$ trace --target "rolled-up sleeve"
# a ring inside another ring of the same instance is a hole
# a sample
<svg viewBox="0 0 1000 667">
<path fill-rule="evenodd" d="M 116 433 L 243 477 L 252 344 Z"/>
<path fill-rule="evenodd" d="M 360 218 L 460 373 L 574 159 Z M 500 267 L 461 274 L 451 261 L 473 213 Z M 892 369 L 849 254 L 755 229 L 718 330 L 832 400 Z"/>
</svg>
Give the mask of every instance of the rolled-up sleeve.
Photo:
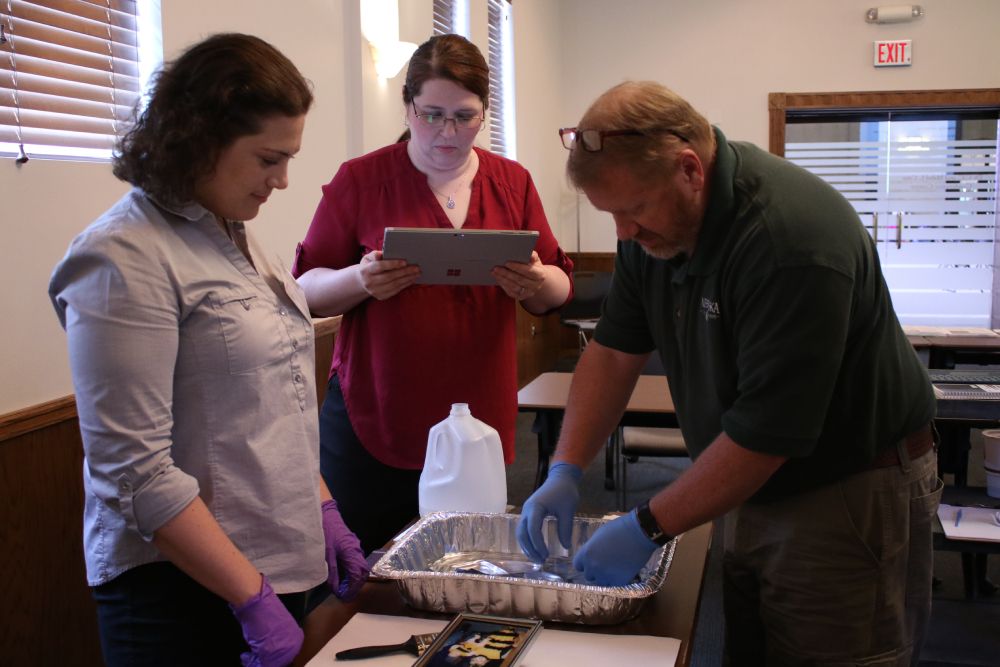
<svg viewBox="0 0 1000 667">
<path fill-rule="evenodd" d="M 304 240 L 297 245 L 291 273 L 296 278 L 314 268 L 328 268 L 339 269 L 360 262 L 362 251 L 358 237 L 356 212 L 358 208 L 359 189 L 349 163 L 345 163 L 338 171 L 333 180 L 322 188 L 323 194 Z"/>
<path fill-rule="evenodd" d="M 121 236 L 82 235 L 53 274 L 49 293 L 66 333 L 87 468 L 97 497 L 124 518 L 126 525 L 146 540 L 199 495 L 198 481 L 175 466 L 171 456 L 173 420 L 172 411 L 173 378 L 178 349 L 180 305 L 168 271 L 155 264 L 155 253 Z"/>
</svg>

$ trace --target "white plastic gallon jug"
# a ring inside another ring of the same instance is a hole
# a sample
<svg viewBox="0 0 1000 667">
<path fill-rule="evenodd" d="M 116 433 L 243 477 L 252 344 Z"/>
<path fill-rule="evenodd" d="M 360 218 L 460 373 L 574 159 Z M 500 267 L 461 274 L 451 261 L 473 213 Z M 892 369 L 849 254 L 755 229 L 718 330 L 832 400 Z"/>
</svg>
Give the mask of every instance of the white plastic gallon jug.
<svg viewBox="0 0 1000 667">
<path fill-rule="evenodd" d="M 472 512 L 499 513 L 505 511 L 507 500 L 506 476 L 500 439 L 496 430 L 472 416 L 467 403 L 454 403 L 448 418 L 432 427 L 429 433 L 424 467 L 419 482 L 419 511 L 422 517 L 433 512 Z"/>
</svg>

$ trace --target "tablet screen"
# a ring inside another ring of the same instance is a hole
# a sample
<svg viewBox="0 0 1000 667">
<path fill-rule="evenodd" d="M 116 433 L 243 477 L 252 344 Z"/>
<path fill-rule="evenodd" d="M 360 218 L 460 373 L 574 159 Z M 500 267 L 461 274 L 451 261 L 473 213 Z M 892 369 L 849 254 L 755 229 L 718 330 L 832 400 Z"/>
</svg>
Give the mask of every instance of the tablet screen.
<svg viewBox="0 0 1000 667">
<path fill-rule="evenodd" d="M 496 285 L 490 270 L 509 261 L 528 263 L 538 238 L 538 231 L 508 230 L 472 230 L 387 227 L 384 232 L 383 259 L 401 259 L 421 267 L 421 276 L 416 283 L 427 284 Z"/>
</svg>

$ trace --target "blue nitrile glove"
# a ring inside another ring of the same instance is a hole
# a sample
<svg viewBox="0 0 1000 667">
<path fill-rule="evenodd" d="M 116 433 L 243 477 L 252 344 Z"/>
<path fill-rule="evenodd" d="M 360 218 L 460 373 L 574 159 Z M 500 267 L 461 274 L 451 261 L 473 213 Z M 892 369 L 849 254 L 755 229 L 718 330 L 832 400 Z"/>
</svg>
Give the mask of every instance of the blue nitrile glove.
<svg viewBox="0 0 1000 667">
<path fill-rule="evenodd" d="M 285 667 L 291 663 L 298 653 L 303 643 L 304 633 L 275 593 L 266 578 L 262 575 L 260 592 L 241 606 L 229 605 L 242 628 L 243 635 L 251 651 L 241 654 L 242 667 Z"/>
<path fill-rule="evenodd" d="M 353 600 L 358 594 L 369 575 L 369 569 L 358 538 L 345 524 L 339 512 L 336 502 L 332 499 L 322 502 L 322 519 L 326 549 L 326 557 L 328 568 L 328 583 L 335 596 L 346 602 Z"/>
<path fill-rule="evenodd" d="M 542 525 L 545 518 L 551 515 L 556 516 L 558 537 L 564 548 L 569 548 L 572 532 L 572 521 L 579 499 L 578 483 L 583 474 L 581 468 L 573 464 L 561 462 L 552 466 L 545 481 L 529 498 L 524 504 L 521 517 L 517 527 L 517 538 L 520 546 L 524 553 L 537 562 L 543 562 L 548 556 L 548 550 L 542 534 Z"/>
<path fill-rule="evenodd" d="M 583 574 L 586 581 L 593 584 L 611 586 L 629 584 L 659 546 L 650 540 L 640 526 L 634 511 L 602 525 L 575 555 L 573 562 L 574 568 Z"/>
</svg>

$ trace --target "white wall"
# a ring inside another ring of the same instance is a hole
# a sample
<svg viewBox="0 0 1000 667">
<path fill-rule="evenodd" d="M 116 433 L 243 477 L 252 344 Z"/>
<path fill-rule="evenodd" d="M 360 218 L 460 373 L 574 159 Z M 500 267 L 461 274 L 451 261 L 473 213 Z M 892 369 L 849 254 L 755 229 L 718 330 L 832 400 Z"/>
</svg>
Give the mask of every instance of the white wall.
<svg viewBox="0 0 1000 667">
<path fill-rule="evenodd" d="M 768 140 L 767 95 L 772 92 L 840 92 L 844 91 L 991 88 L 1000 86 L 1000 51 L 996 47 L 996 35 L 1000 22 L 1000 4 L 994 0 L 919 0 L 927 15 L 913 23 L 878 25 L 865 23 L 864 13 L 877 3 L 843 0 L 707 0 L 698 2 L 655 0 L 559 0 L 561 44 L 557 45 L 563 68 L 562 85 L 556 93 L 563 115 L 560 125 L 574 125 L 596 95 L 626 79 L 654 79 L 667 85 L 686 98 L 731 138 L 750 141 L 766 148 Z M 872 41 L 881 39 L 913 39 L 913 66 L 909 68 L 872 68 Z M 614 251 L 614 233 L 610 219 L 584 205 L 582 232 L 584 251 Z"/>
<path fill-rule="evenodd" d="M 65 339 L 47 298 L 48 277 L 73 237 L 126 191 L 127 186 L 113 178 L 108 164 L 35 160 L 18 168 L 11 159 L 0 161 L 0 232 L 3 236 L 0 245 L 0 305 L 4 321 L 0 342 L 0 414 L 73 393 L 68 368 Z M 165 58 L 170 58 L 191 43 L 218 31 L 240 31 L 258 34 L 284 52 L 313 83 L 316 101 L 306 125 L 302 151 L 291 165 L 289 189 L 274 196 L 252 223 L 263 242 L 290 261 L 296 243 L 303 237 L 320 195 L 320 186 L 329 180 L 340 162 L 348 157 L 350 97 L 346 88 L 351 78 L 347 73 L 359 71 L 361 48 L 348 49 L 351 22 L 344 19 L 353 12 L 357 23 L 357 0 L 298 0 L 293 11 L 277 11 L 277 4 L 260 0 L 171 0 L 163 3 L 163 38 Z M 354 28 L 354 46 L 360 43 Z"/>
<path fill-rule="evenodd" d="M 512 11 L 515 54 L 514 61 L 517 160 L 529 169 L 539 193 L 551 227 L 565 251 L 577 251 L 575 216 L 577 195 L 567 187 L 564 172 L 566 153 L 558 139 L 557 129 L 566 124 L 560 100 L 566 60 L 560 56 L 559 36 L 565 33 L 559 1 L 514 2 Z"/>
<path fill-rule="evenodd" d="M 669 0 L 520 0 L 513 5 L 519 160 L 532 172 L 551 223 L 564 248 L 576 250 L 575 195 L 566 185 L 563 170 L 566 155 L 554 130 L 575 123 L 588 104 L 602 91 L 626 78 L 653 78 L 673 87 L 734 138 L 767 144 L 767 93 L 772 92 L 978 88 L 1000 86 L 1000 53 L 992 43 L 1000 18 L 1000 3 L 990 0 L 921 0 L 927 15 L 916 23 L 881 26 L 867 25 L 862 18 L 869 4 L 844 0 Z M 378 83 L 368 50 L 359 33 L 359 0 L 300 0 L 282 5 L 264 0 L 171 0 L 163 3 L 164 50 L 169 57 L 212 31 L 235 30 L 259 34 L 285 52 L 314 84 L 316 103 L 307 123 L 302 152 L 292 164 L 290 189 L 273 197 L 252 225 L 265 243 L 288 260 L 309 223 L 323 185 L 344 160 L 393 141 L 402 129 L 401 77 Z M 46 298 L 48 275 L 73 237 L 127 189 L 111 176 L 109 165 L 34 160 L 19 168 L 5 159 L 0 162 L 0 306 L 5 320 L 0 340 L 0 415 L 72 393 L 63 334 Z M 875 70 L 871 67 L 871 41 L 890 38 L 913 38 L 914 66 L 905 69 Z M 431 0 L 400 0 L 400 39 L 420 43 L 430 35 Z M 585 251 L 614 251 L 612 224 L 584 204 L 581 234 Z M 485 51 L 485 2 L 474 0 L 473 40 Z"/>
</svg>

